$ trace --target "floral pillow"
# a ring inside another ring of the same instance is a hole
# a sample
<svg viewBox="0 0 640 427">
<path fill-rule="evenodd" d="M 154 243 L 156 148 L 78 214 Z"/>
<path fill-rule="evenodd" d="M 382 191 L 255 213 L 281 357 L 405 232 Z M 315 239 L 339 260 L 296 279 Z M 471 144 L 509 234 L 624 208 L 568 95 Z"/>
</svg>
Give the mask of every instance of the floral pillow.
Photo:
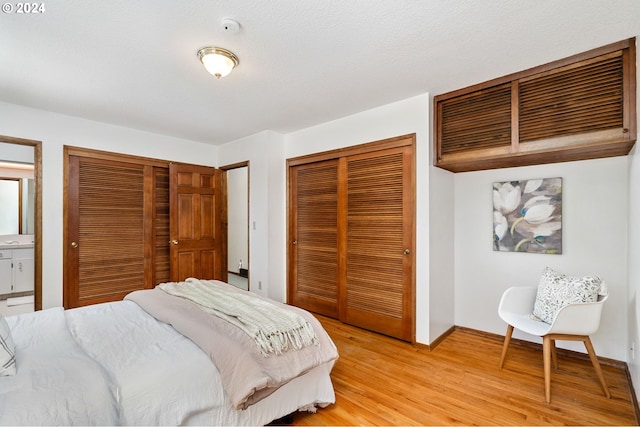
<svg viewBox="0 0 640 427">
<path fill-rule="evenodd" d="M 575 277 L 567 276 L 548 267 L 546 267 L 543 272 L 540 280 L 534 306 L 533 315 L 545 322 L 551 324 L 553 321 L 557 312 L 563 307 L 569 304 L 594 302 L 597 301 L 598 296 L 601 286 L 601 279 L 596 276 Z"/>
<path fill-rule="evenodd" d="M 9 327 L 5 319 L 0 314 L 0 376 L 7 376 L 16 374 L 15 354 L 15 350 Z"/>
</svg>

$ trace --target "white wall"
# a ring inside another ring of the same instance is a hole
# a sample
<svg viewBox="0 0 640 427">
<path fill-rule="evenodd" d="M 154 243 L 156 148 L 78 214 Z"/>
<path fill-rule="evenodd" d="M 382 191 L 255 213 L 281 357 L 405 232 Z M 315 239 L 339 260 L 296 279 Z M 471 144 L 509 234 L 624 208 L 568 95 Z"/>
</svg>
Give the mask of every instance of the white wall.
<svg viewBox="0 0 640 427">
<path fill-rule="evenodd" d="M 629 247 L 628 256 L 629 263 L 628 276 L 628 298 L 627 302 L 628 312 L 628 325 L 629 331 L 626 346 L 630 371 L 633 383 L 637 389 L 640 382 L 640 353 L 638 349 L 640 342 L 640 258 L 640 153 L 637 141 L 629 156 L 629 170 L 628 183 L 629 187 L 628 236 Z M 637 117 L 637 123 L 640 124 L 640 97 L 637 93 L 638 98 Z M 637 81 L 640 81 L 640 67 L 636 64 Z"/>
<path fill-rule="evenodd" d="M 629 157 L 629 169 L 628 182 L 629 186 L 628 237 L 628 285 L 626 307 L 628 307 L 628 338 L 626 348 L 628 357 L 624 360 L 628 361 L 632 379 L 637 388 L 640 383 L 640 353 L 638 349 L 640 342 L 640 303 L 639 299 L 640 289 L 640 176 L 640 154 L 637 142 Z M 634 351 L 630 351 L 633 346 Z"/>
<path fill-rule="evenodd" d="M 0 102 L 0 135 L 17 137 L 42 141 L 43 201 L 42 211 L 43 225 L 42 239 L 43 249 L 43 283 L 42 298 L 43 308 L 62 305 L 62 282 L 63 274 L 62 251 L 63 223 L 63 146 L 67 145 L 189 163 L 213 166 L 217 165 L 216 150 L 214 146 L 82 119 Z"/>
<path fill-rule="evenodd" d="M 290 158 L 384 139 L 412 133 L 416 133 L 416 291 L 416 338 L 418 342 L 429 343 L 430 338 L 429 323 L 429 269 L 430 265 L 429 254 L 429 170 L 430 134 L 429 130 L 430 100 L 428 93 L 409 99 L 386 105 L 337 120 L 285 135 L 286 147 L 285 158 Z M 286 244 L 273 250 L 278 250 L 285 260 Z M 281 282 L 282 293 L 286 287 L 286 282 Z M 283 182 L 280 188 L 287 184 Z M 285 180 L 284 174 L 280 179 Z"/>
<path fill-rule="evenodd" d="M 249 278 L 251 291 L 283 302 L 285 293 L 281 289 L 279 276 L 282 263 L 277 253 L 272 253 L 271 246 L 277 244 L 277 240 L 270 237 L 273 232 L 280 233 L 284 231 L 284 227 L 278 227 L 278 218 L 271 218 L 269 205 L 281 198 L 277 190 L 272 190 L 272 180 L 278 177 L 278 171 L 274 169 L 271 159 L 274 153 L 281 153 L 282 147 L 282 135 L 268 130 L 260 133 L 228 143 L 218 147 L 218 165 L 222 166 L 249 161 L 249 218 L 250 232 L 249 257 L 250 269 Z M 270 287 L 271 278 L 276 285 Z M 281 154 L 275 156 L 281 159 Z"/>
<path fill-rule="evenodd" d="M 429 269 L 424 273 L 429 275 L 429 286 L 428 309 L 424 315 L 430 330 L 429 336 L 431 343 L 455 324 L 455 307 L 454 303 L 455 293 L 455 207 L 454 174 L 445 170 L 430 165 L 429 206 L 428 216 L 429 220 Z"/>
<path fill-rule="evenodd" d="M 628 195 L 627 156 L 604 159 L 455 174 L 455 324 L 504 335 L 507 326 L 497 316 L 497 307 L 503 291 L 511 286 L 537 286 L 543 267 L 548 266 L 566 274 L 577 276 L 598 275 L 606 281 L 611 295 L 604 308 L 600 329 L 592 338 L 597 355 L 625 361 L 626 356 L 623 343 L 627 341 L 627 199 Z M 563 177 L 563 253 L 559 255 L 495 252 L 492 248 L 492 182 L 552 177 Z M 577 343 L 559 342 L 559 346 L 584 352 L 583 346 Z M 541 342 L 533 337 L 527 337 L 519 332 L 513 336 Z"/>
<path fill-rule="evenodd" d="M 0 142 L 0 161 L 10 161 L 15 162 L 32 164 L 34 161 L 34 151 L 33 147 L 23 145 Z"/>
</svg>

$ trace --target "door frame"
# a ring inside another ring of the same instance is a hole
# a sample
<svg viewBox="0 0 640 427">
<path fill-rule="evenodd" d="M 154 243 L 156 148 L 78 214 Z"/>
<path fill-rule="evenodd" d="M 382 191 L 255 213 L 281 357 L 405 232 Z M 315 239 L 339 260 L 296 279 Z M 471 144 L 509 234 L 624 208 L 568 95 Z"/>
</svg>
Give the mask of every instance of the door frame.
<svg viewBox="0 0 640 427">
<path fill-rule="evenodd" d="M 42 141 L 0 135 L 0 142 L 34 147 L 34 171 L 35 193 L 34 210 L 35 208 L 34 223 L 34 312 L 42 309 Z"/>
<path fill-rule="evenodd" d="M 247 192 L 248 196 L 247 201 L 247 224 L 249 225 L 247 247 L 247 264 L 248 270 L 247 285 L 249 292 L 251 289 L 251 282 L 250 278 L 251 274 L 251 263 L 250 254 L 251 240 L 250 233 L 251 229 L 250 225 L 250 170 L 250 162 L 249 160 L 218 167 L 222 172 L 222 227 L 223 265 L 223 269 L 225 276 L 225 282 L 228 282 L 228 210 L 227 173 L 229 170 L 247 167 Z"/>
</svg>

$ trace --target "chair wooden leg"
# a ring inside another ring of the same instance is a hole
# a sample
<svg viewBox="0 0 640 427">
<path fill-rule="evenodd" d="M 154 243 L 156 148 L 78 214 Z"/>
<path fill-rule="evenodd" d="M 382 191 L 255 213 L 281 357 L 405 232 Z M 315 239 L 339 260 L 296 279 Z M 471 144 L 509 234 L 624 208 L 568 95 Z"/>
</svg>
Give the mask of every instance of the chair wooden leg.
<svg viewBox="0 0 640 427">
<path fill-rule="evenodd" d="M 543 353 L 544 371 L 545 393 L 545 399 L 546 403 L 551 403 L 551 365 L 552 341 L 550 336 L 547 335 L 543 337 Z"/>
<path fill-rule="evenodd" d="M 582 338 L 592 363 L 595 369 L 601 384 L 606 397 L 611 399 L 611 395 L 607 385 L 600 365 L 591 342 L 589 337 L 586 336 Z"/>
<path fill-rule="evenodd" d="M 557 355 L 556 348 L 556 344 L 554 339 L 551 339 L 551 356 L 553 364 L 554 369 L 558 370 Z"/>
<path fill-rule="evenodd" d="M 510 341 L 514 328 L 512 325 L 508 325 L 507 331 L 506 331 L 504 343 L 499 366 L 501 370 L 503 368 L 504 362 L 507 352 Z"/>
</svg>

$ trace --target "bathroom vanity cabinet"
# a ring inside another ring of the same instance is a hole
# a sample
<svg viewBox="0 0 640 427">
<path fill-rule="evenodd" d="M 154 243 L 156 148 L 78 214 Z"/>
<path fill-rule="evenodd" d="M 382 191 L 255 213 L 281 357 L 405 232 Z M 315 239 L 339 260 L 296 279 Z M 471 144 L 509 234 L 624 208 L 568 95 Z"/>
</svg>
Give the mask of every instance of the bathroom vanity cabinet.
<svg viewBox="0 0 640 427">
<path fill-rule="evenodd" d="M 12 266 L 11 251 L 0 251 L 0 295 L 12 293 Z"/>
<path fill-rule="evenodd" d="M 18 248 L 14 249 L 0 249 L 0 295 L 15 293 L 32 291 L 34 287 L 34 252 L 33 248 Z"/>
</svg>

